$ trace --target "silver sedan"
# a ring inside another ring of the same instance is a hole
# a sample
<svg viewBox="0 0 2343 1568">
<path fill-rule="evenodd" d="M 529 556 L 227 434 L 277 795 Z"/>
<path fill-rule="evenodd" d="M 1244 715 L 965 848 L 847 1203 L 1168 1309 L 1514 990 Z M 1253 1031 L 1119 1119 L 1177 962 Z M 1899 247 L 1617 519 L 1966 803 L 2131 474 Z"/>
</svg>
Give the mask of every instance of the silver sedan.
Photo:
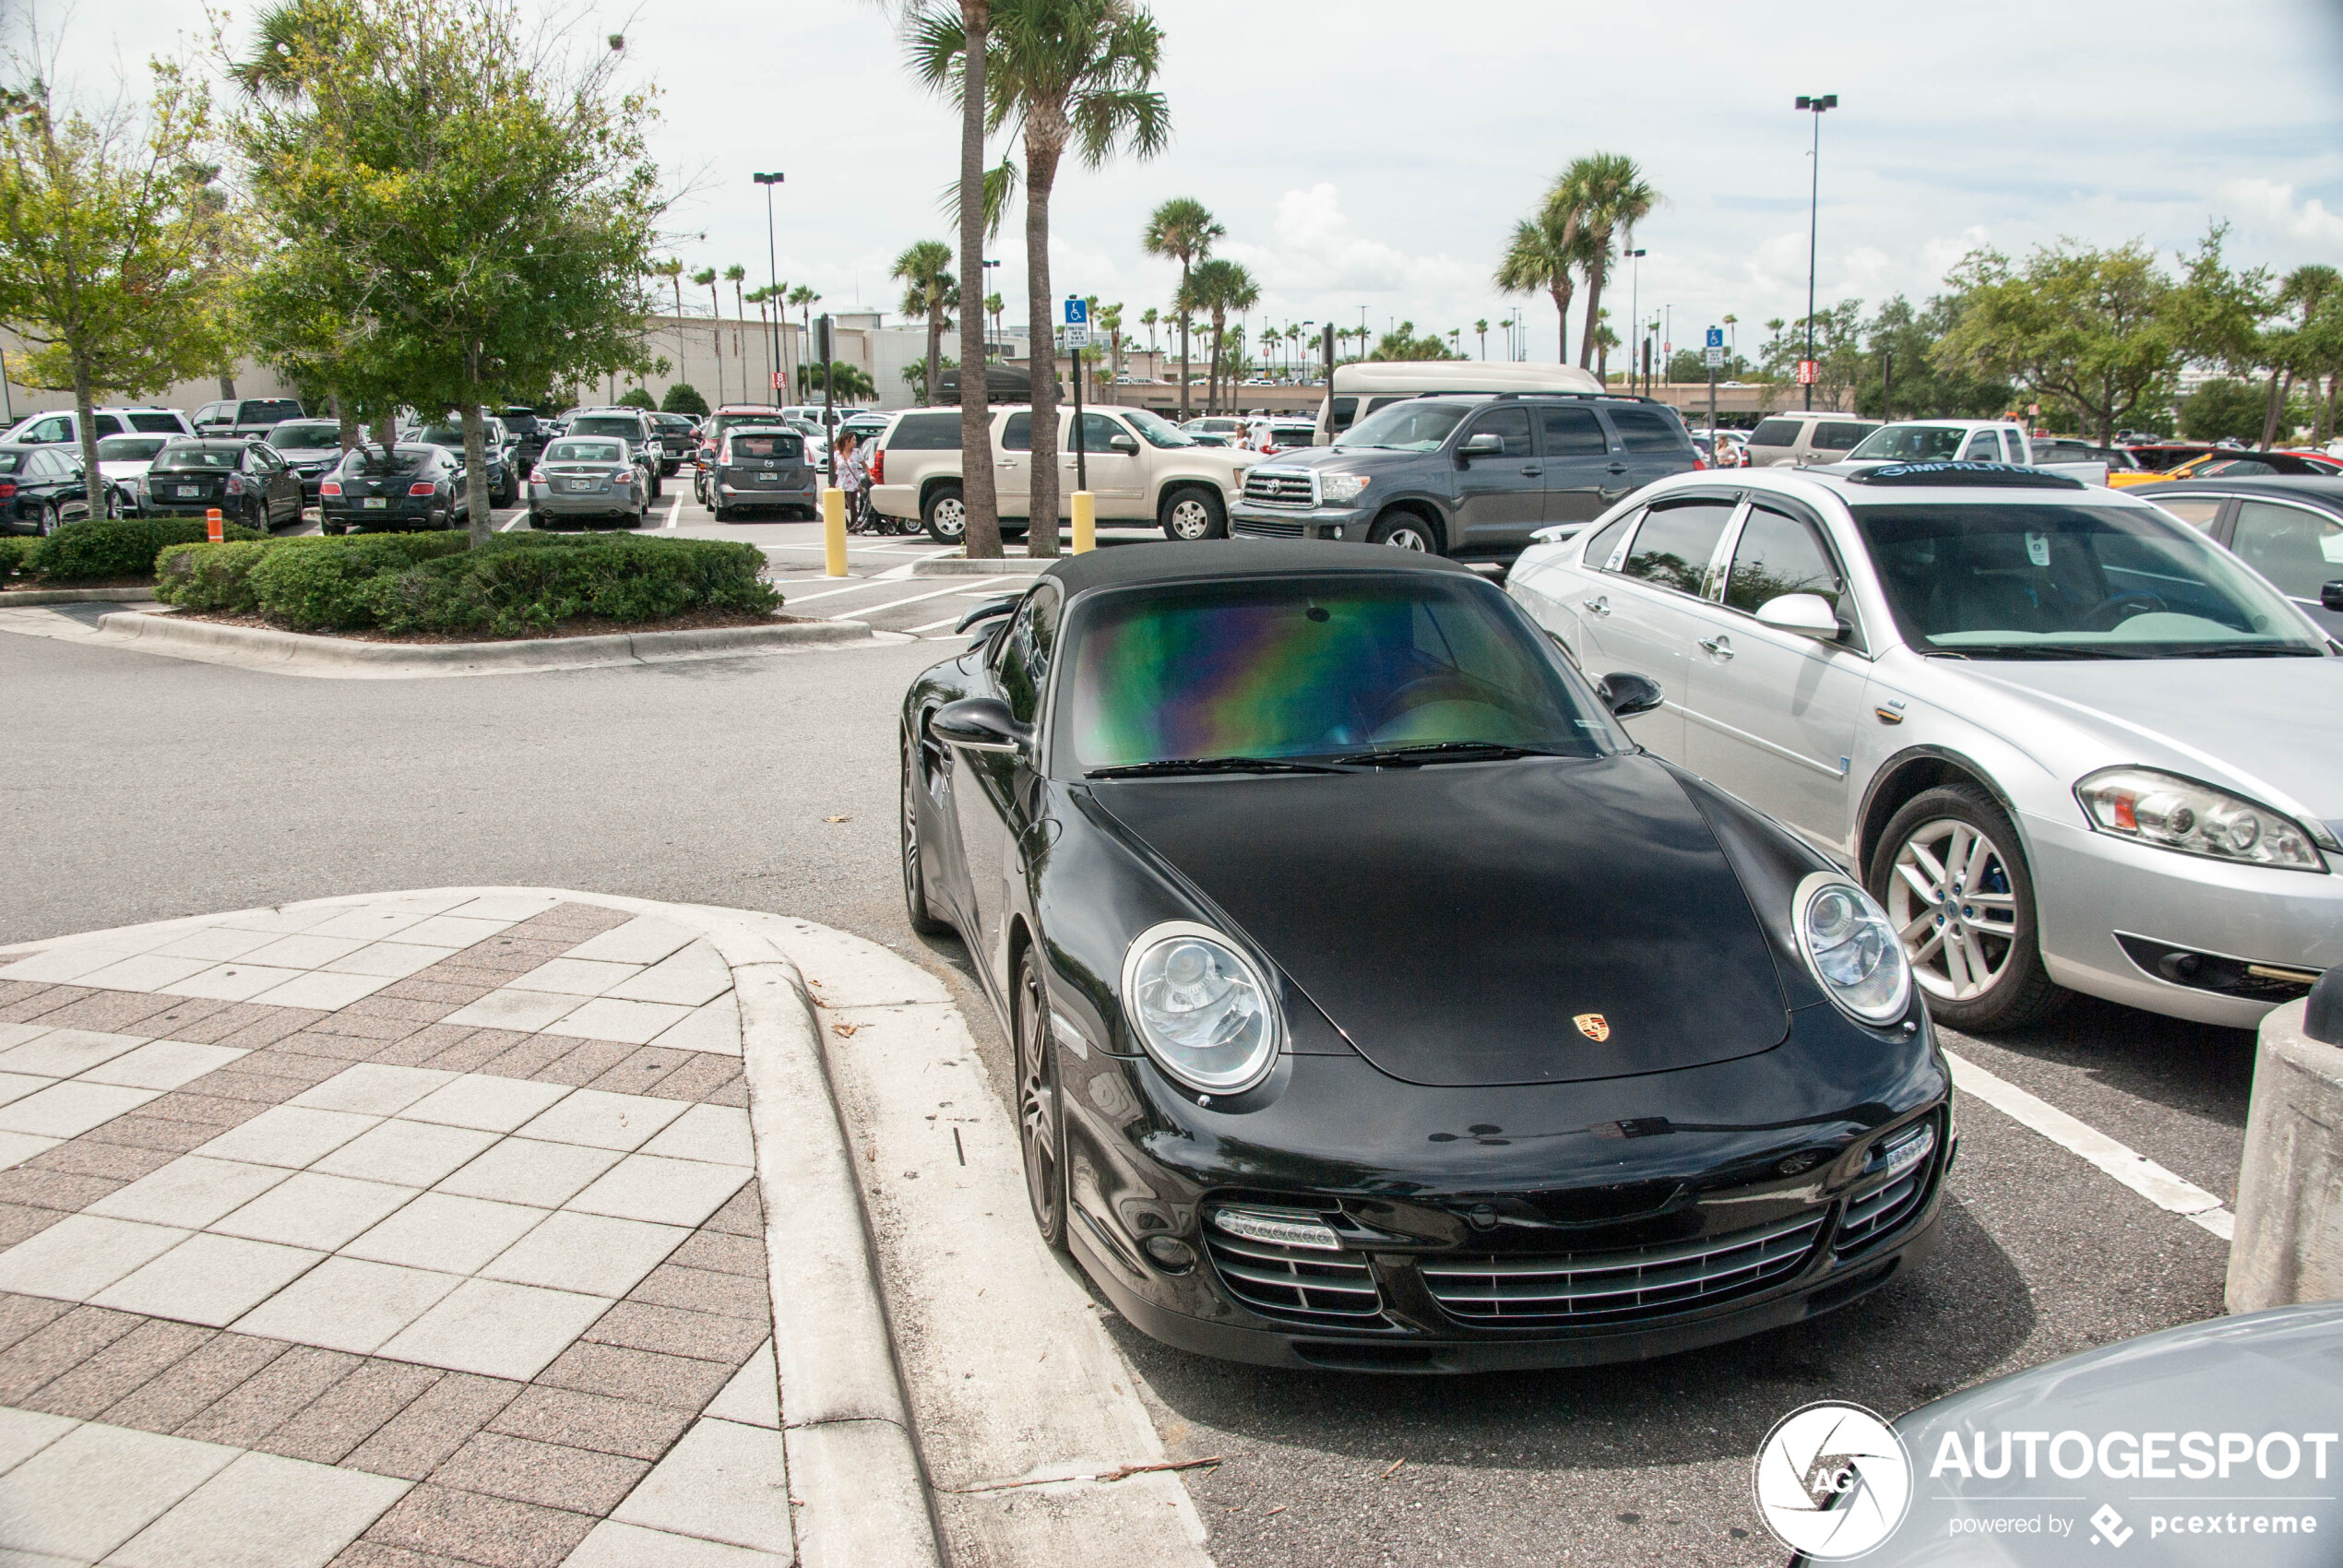
<svg viewBox="0 0 2343 1568">
<path fill-rule="evenodd" d="M 644 474 L 622 441 L 610 437 L 562 438 L 550 443 L 528 480 L 529 521 L 533 529 L 550 529 L 563 522 L 605 521 L 634 529 L 647 525 L 649 504 Z"/>
<path fill-rule="evenodd" d="M 1628 670 L 1661 682 L 1667 703 L 1628 725 L 1644 745 L 1759 805 L 1855 871 L 1893 918 L 1937 1016 L 1956 1028 L 2004 1029 L 2040 1017 L 2066 988 L 2198 1021 L 2245 1028 L 2343 956 L 2343 650 L 2252 569 L 2133 495 L 1996 465 L 1933 464 L 1850 471 L 1767 469 L 1679 475 L 1647 487 L 1566 538 L 1552 529 L 1513 566 L 1508 589 L 1592 673 Z"/>
</svg>

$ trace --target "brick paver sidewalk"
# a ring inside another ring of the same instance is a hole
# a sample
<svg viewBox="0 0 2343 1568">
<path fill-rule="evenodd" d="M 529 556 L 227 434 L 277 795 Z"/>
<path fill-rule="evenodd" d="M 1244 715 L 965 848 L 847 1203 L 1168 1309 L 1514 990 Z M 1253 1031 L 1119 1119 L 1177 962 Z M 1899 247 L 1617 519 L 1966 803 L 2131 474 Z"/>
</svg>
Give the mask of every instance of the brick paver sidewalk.
<svg viewBox="0 0 2343 1568">
<path fill-rule="evenodd" d="M 763 1233 L 730 970 L 705 939 L 660 919 L 530 897 L 441 895 L 225 916 L 195 928 L 60 944 L 0 970 L 0 1562 L 434 1568 L 438 1565 L 775 1565 L 791 1556 Z"/>
</svg>

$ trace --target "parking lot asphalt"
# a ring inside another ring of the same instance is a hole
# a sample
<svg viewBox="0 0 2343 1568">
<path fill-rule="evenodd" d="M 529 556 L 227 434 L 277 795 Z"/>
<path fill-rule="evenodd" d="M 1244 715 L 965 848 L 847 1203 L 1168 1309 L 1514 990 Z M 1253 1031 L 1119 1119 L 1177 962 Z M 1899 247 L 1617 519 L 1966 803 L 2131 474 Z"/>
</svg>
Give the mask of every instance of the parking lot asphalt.
<svg viewBox="0 0 2343 1568">
<path fill-rule="evenodd" d="M 765 549 L 794 613 L 851 615 L 920 638 L 841 650 L 443 683 L 308 681 L 27 637 L 0 636 L 0 701 L 11 717 L 0 942 L 327 894 L 460 884 L 526 883 L 798 913 L 887 944 L 949 978 L 998 1087 L 1006 1086 L 1005 1045 L 955 942 L 919 939 L 904 924 L 897 856 L 896 703 L 916 671 L 963 645 L 947 623 L 1005 584 L 910 577 L 925 540 L 853 538 L 850 581 L 823 579 L 818 526 L 799 521 L 718 525 L 672 483 L 654 519 L 679 536 L 744 539 Z M 1963 1098 L 1961 1146 L 1936 1251 L 1878 1292 L 1835 1314 L 1732 1345 L 1626 1367 L 1445 1379 L 1388 1379 L 1221 1365 L 1162 1348 L 1113 1319 L 1110 1329 L 1146 1384 L 1172 1457 L 1224 1461 L 1186 1474 L 1220 1563 L 1779 1563 L 1748 1504 L 1750 1456 L 1774 1420 L 1816 1397 L 1855 1399 L 1892 1416 L 1939 1394 L 2098 1344 L 2219 1313 L 2227 1245 L 1973 1097 Z M 2080 1001 L 2028 1034 L 1945 1042 L 1964 1056 L 2222 1197 L 2232 1198 L 2252 1067 L 2253 1037 Z"/>
</svg>

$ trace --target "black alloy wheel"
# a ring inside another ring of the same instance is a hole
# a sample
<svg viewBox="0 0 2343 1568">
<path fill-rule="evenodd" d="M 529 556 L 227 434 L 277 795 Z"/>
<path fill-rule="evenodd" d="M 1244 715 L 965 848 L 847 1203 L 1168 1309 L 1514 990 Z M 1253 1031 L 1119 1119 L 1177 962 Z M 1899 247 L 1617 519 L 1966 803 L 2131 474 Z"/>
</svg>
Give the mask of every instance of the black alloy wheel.
<svg viewBox="0 0 2343 1568">
<path fill-rule="evenodd" d="M 1066 1245 L 1066 1188 L 1056 1057 L 1050 1039 L 1048 1014 L 1034 948 L 1029 945 L 1020 956 L 1015 992 L 1016 1089 L 1019 1132 L 1029 1202 L 1040 1235 L 1047 1246 L 1063 1252 Z"/>
<path fill-rule="evenodd" d="M 1940 1023 L 1966 1031 L 1994 1032 L 2022 1028 L 2047 1016 L 2066 995 L 2050 978 L 2040 957 L 2033 886 L 2020 841 L 2006 814 L 1988 791 L 1970 783 L 1929 789 L 1905 804 L 1890 821 L 1873 850 L 1869 886 L 1899 934 L 1930 1012 Z"/>
<path fill-rule="evenodd" d="M 953 931 L 951 924 L 933 915 L 925 884 L 922 837 L 920 829 L 920 766 L 913 743 L 907 732 L 900 741 L 900 853 L 908 921 L 913 931 L 923 935 L 942 935 Z"/>
<path fill-rule="evenodd" d="M 39 533 L 44 537 L 55 534 L 63 523 L 62 504 L 53 499 L 43 508 L 40 517 Z"/>
</svg>

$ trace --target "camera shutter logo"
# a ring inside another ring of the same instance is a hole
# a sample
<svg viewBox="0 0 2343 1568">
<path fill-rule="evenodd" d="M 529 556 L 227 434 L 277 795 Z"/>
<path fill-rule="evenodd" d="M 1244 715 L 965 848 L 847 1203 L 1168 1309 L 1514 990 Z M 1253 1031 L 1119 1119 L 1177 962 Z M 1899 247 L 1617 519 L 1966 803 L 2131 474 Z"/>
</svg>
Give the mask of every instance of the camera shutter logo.
<svg viewBox="0 0 2343 1568">
<path fill-rule="evenodd" d="M 1859 1406 L 1827 1401 L 1805 1406 L 1779 1420 L 1761 1443 L 1753 1470 L 1753 1494 L 1760 1518 L 1780 1543 L 1816 1561 L 1844 1561 L 1863 1555 L 1888 1539 L 1903 1522 L 1912 1497 L 1912 1465 L 1899 1437 L 1878 1414 Z"/>
</svg>

